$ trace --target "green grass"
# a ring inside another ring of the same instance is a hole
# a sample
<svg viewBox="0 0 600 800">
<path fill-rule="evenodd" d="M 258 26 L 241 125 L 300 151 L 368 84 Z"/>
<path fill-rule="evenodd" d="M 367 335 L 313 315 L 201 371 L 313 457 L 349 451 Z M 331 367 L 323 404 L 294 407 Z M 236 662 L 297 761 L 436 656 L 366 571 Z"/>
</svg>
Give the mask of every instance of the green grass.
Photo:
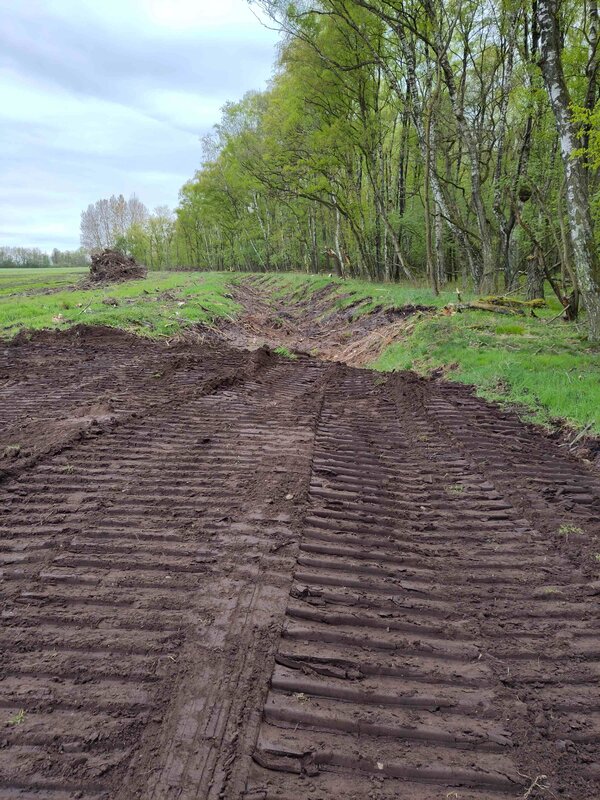
<svg viewBox="0 0 600 800">
<path fill-rule="evenodd" d="M 571 524 L 564 524 L 559 527 L 558 532 L 562 535 L 567 536 L 571 534 L 575 534 L 582 535 L 584 532 L 582 528 L 578 526 Z"/>
<path fill-rule="evenodd" d="M 286 358 L 293 360 L 297 360 L 298 356 L 292 351 L 288 348 L 284 346 L 279 346 L 274 349 L 274 352 Z"/>
<path fill-rule="evenodd" d="M 0 297 L 13 294 L 32 293 L 46 289 L 71 286 L 81 280 L 88 272 L 87 268 L 57 267 L 40 269 L 26 268 L 19 269 L 7 268 L 0 269 Z"/>
<path fill-rule="evenodd" d="M 237 311 L 236 303 L 226 294 L 231 277 L 226 273 L 156 273 L 141 281 L 131 281 L 100 288 L 67 290 L 47 294 L 0 296 L 0 334 L 9 338 L 21 329 L 64 328 L 79 323 L 107 325 L 150 336 L 173 334 L 184 327 L 198 323 L 209 323 L 221 316 L 230 316 Z M 118 305 L 107 305 L 101 301 L 109 298 L 116 300 Z"/>
<path fill-rule="evenodd" d="M 600 347 L 589 345 L 574 325 L 525 317 L 517 324 L 506 324 L 498 314 L 471 311 L 447 317 L 424 317 L 417 321 L 412 335 L 389 346 L 372 366 L 380 370 L 412 369 L 425 375 L 435 369 L 444 368 L 448 379 L 475 385 L 479 395 L 496 402 L 519 407 L 524 418 L 546 425 L 562 419 L 577 427 L 591 426 L 590 431 L 600 434 Z M 546 319 L 555 312 L 552 302 L 544 314 Z"/>
<path fill-rule="evenodd" d="M 354 279 L 331 278 L 327 276 L 292 273 L 276 273 L 266 276 L 262 276 L 264 285 L 272 288 L 277 297 L 295 300 L 306 298 L 328 286 L 332 286 L 335 308 L 344 308 L 359 302 L 364 301 L 360 308 L 360 313 L 366 313 L 376 307 L 392 308 L 413 305 L 433 306 L 439 308 L 457 301 L 456 289 L 452 288 L 445 291 L 436 296 L 429 288 L 403 284 L 383 283 L 375 283 Z M 471 292 L 461 293 L 463 301 L 473 297 Z"/>
</svg>

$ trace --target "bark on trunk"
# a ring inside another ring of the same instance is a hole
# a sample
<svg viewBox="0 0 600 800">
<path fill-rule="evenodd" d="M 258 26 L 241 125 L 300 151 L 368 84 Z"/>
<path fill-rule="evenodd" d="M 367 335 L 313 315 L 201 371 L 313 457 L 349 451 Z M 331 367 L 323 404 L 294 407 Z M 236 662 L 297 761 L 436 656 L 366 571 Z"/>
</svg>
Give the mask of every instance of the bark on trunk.
<svg viewBox="0 0 600 800">
<path fill-rule="evenodd" d="M 587 177 L 581 157 L 574 155 L 579 145 L 570 109 L 571 101 L 563 72 L 557 12 L 557 0 L 538 0 L 537 10 L 540 39 L 540 64 L 556 123 L 564 166 L 568 216 L 573 250 L 573 259 L 580 291 L 587 314 L 588 333 L 591 340 L 600 340 L 600 265 L 595 248 L 592 219 L 587 188 Z"/>
<path fill-rule="evenodd" d="M 335 246 L 336 273 L 339 277 L 343 277 L 343 258 L 341 250 L 341 217 L 339 208 L 335 196 L 331 196 L 335 207 L 335 227 L 334 248 Z"/>
</svg>

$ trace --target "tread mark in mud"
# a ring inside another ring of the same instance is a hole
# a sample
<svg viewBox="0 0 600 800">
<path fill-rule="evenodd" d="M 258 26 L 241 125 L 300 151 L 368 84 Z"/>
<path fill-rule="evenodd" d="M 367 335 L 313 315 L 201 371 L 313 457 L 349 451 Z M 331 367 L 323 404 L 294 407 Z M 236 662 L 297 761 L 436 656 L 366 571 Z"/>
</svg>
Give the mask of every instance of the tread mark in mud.
<svg viewBox="0 0 600 800">
<path fill-rule="evenodd" d="M 14 432 L 40 437 L 37 461 L 0 485 L 3 575 L 1 648 L 3 746 L 0 750 L 0 800 L 217 800 L 314 800 L 332 797 L 348 800 L 493 800 L 522 797 L 537 775 L 546 774 L 549 790 L 570 800 L 586 800 L 599 794 L 597 748 L 600 731 L 597 685 L 600 674 L 597 589 L 569 546 L 550 535 L 556 518 L 584 526 L 588 539 L 597 533 L 598 482 L 586 469 L 533 432 L 460 390 L 400 374 L 379 386 L 370 373 L 304 359 L 294 362 L 211 347 L 173 350 L 114 332 L 103 338 L 51 336 L 0 353 L 4 373 L 1 441 L 13 442 Z M 61 423 L 93 407 L 99 392 L 112 396 L 115 421 L 89 437 L 62 437 Z M 43 428 L 57 433 L 49 448 Z"/>
</svg>

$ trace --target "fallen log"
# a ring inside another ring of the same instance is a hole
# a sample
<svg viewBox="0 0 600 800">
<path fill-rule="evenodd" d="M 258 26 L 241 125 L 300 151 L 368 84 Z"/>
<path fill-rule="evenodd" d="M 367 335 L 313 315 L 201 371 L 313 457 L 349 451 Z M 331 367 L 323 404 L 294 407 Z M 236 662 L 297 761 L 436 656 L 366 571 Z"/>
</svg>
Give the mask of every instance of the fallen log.
<svg viewBox="0 0 600 800">
<path fill-rule="evenodd" d="M 477 301 L 470 301 L 472 302 L 453 303 L 446 305 L 441 311 L 447 314 L 460 313 L 464 311 L 473 310 L 481 310 L 501 314 L 514 316 L 515 315 L 524 315 L 524 311 L 516 309 L 507 308 Z"/>
<path fill-rule="evenodd" d="M 478 310 L 507 315 L 518 315 L 523 316 L 528 312 L 535 317 L 534 309 L 544 307 L 546 304 L 543 299 L 525 300 L 519 300 L 503 296 L 488 296 L 473 301 L 450 304 L 444 307 L 443 311 L 448 314 L 470 310 Z"/>
<path fill-rule="evenodd" d="M 504 295 L 497 296 L 493 295 L 480 298 L 477 302 L 494 306 L 498 306 L 517 309 L 526 309 L 541 308 L 546 306 L 546 303 L 544 299 L 540 298 L 529 300 L 522 300 Z"/>
</svg>

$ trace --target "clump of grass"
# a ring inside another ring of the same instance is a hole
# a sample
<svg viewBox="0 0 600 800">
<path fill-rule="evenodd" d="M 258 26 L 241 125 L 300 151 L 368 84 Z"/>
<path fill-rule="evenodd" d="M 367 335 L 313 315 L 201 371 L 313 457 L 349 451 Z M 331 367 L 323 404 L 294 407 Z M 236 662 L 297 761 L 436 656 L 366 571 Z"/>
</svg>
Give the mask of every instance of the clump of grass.
<svg viewBox="0 0 600 800">
<path fill-rule="evenodd" d="M 459 483 L 455 483 L 445 487 L 448 493 L 456 495 L 460 495 L 464 493 L 465 489 L 463 485 Z"/>
<path fill-rule="evenodd" d="M 275 353 L 289 359 L 293 360 L 297 360 L 298 358 L 297 354 L 292 351 L 288 348 L 284 346 L 279 346 L 274 349 Z"/>
<path fill-rule="evenodd" d="M 13 716 L 9 718 L 8 723 L 10 725 L 16 726 L 21 724 L 25 721 L 26 713 L 24 709 L 19 709 Z"/>
<path fill-rule="evenodd" d="M 16 458 L 20 455 L 21 451 L 21 444 L 12 444 L 6 446 L 3 451 L 3 458 Z"/>
<path fill-rule="evenodd" d="M 584 532 L 582 528 L 578 526 L 571 524 L 563 524 L 559 527 L 558 532 L 566 537 L 572 534 L 579 535 L 583 534 Z"/>
<path fill-rule="evenodd" d="M 524 326 L 519 324 L 502 324 L 496 326 L 495 330 L 496 334 L 517 335 L 521 335 L 525 334 L 526 330 Z"/>
</svg>

